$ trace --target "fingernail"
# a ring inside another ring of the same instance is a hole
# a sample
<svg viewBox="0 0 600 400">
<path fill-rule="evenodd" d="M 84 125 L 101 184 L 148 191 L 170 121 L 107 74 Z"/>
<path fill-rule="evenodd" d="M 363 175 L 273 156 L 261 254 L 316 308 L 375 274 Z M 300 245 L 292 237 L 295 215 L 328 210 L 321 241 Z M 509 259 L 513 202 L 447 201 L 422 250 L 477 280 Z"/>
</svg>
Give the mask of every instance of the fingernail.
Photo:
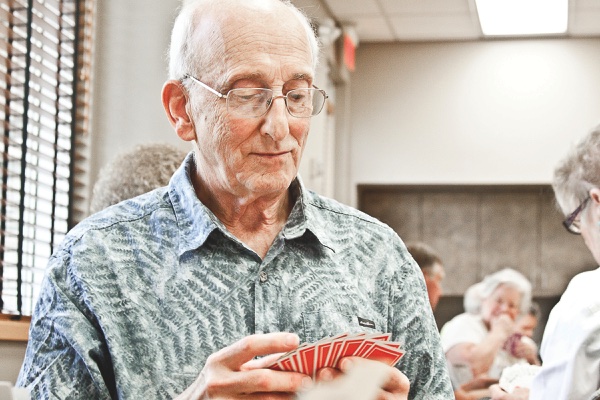
<svg viewBox="0 0 600 400">
<path fill-rule="evenodd" d="M 288 346 L 297 346 L 299 343 L 299 337 L 295 334 L 291 334 L 287 336 L 285 340 L 285 345 Z"/>
<path fill-rule="evenodd" d="M 340 364 L 340 369 L 345 372 L 352 368 L 354 362 L 348 359 L 343 359 L 341 363 Z"/>
<path fill-rule="evenodd" d="M 313 382 L 311 378 L 309 377 L 304 377 L 302 380 L 301 384 L 303 389 L 308 389 L 312 387 L 313 386 Z"/>
<path fill-rule="evenodd" d="M 319 375 L 319 378 L 324 381 L 330 381 L 333 379 L 333 375 L 331 371 L 326 369 L 325 369 L 321 371 Z"/>
</svg>

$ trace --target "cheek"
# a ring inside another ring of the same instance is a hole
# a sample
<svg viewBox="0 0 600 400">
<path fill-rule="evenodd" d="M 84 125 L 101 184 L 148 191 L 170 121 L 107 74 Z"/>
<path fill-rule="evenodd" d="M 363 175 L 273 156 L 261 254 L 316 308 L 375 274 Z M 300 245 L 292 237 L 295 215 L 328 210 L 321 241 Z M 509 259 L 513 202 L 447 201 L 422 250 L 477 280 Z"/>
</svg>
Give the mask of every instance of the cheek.
<svg viewBox="0 0 600 400">
<path fill-rule="evenodd" d="M 304 147 L 306 140 L 308 136 L 310 125 L 310 119 L 297 119 L 297 121 L 291 122 L 289 126 L 290 128 L 290 133 L 295 139 L 301 147 Z"/>
</svg>

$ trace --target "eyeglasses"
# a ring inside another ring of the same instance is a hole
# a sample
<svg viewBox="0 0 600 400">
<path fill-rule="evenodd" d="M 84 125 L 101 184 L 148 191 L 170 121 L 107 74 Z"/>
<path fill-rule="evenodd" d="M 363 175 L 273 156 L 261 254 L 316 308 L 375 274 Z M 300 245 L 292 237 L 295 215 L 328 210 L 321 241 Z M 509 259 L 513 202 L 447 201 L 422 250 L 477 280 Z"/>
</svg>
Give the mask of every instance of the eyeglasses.
<svg viewBox="0 0 600 400">
<path fill-rule="evenodd" d="M 577 219 L 578 216 L 585 207 L 587 203 L 590 199 L 590 197 L 588 197 L 562 222 L 564 226 L 569 233 L 580 235 L 581 233 L 580 219 Z"/>
<path fill-rule="evenodd" d="M 328 96 L 325 91 L 314 86 L 311 88 L 302 88 L 290 90 L 284 95 L 274 96 L 273 90 L 265 88 L 236 88 L 230 90 L 224 95 L 210 87 L 191 75 L 186 75 L 185 78 L 189 78 L 214 94 L 221 98 L 225 98 L 228 112 L 236 116 L 244 118 L 253 118 L 260 117 L 266 114 L 276 98 L 283 98 L 288 112 L 291 115 L 298 118 L 309 118 L 320 113 Z"/>
</svg>

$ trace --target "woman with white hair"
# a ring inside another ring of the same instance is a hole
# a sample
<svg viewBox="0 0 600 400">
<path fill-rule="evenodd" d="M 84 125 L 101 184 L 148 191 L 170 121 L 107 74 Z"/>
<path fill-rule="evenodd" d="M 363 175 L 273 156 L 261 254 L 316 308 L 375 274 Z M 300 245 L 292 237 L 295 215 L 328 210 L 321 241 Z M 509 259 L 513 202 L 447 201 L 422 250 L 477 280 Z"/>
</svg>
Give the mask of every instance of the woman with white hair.
<svg viewBox="0 0 600 400">
<path fill-rule="evenodd" d="M 464 313 L 455 317 L 444 325 L 441 331 L 441 342 L 456 386 L 474 377 L 486 377 L 498 379 L 503 369 L 517 363 L 535 363 L 535 346 L 520 340 L 516 324 L 517 317 L 527 312 L 531 302 L 531 284 L 522 274 L 512 269 L 507 268 L 484 277 L 478 288 L 481 301 L 478 313 Z"/>
<path fill-rule="evenodd" d="M 578 274 L 572 279 L 560 300 L 551 312 L 544 331 L 541 347 L 542 367 L 534 377 L 529 388 L 516 388 L 512 394 L 505 393 L 497 385 L 491 388 L 493 400 L 519 399 L 530 399 L 577 400 L 600 399 L 600 297 L 597 293 L 600 286 L 600 268 Z M 554 174 L 553 187 L 558 205 L 566 217 L 562 224 L 571 234 L 581 235 L 596 262 L 600 264 L 600 125 L 590 132 L 557 167 Z"/>
</svg>

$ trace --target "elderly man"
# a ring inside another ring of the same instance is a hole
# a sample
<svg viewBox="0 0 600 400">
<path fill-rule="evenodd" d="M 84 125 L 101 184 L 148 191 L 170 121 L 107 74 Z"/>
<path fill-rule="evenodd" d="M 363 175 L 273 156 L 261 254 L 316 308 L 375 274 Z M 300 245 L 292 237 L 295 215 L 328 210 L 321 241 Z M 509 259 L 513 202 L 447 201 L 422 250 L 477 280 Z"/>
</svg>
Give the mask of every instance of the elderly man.
<svg viewBox="0 0 600 400">
<path fill-rule="evenodd" d="M 327 97 L 314 83 L 318 44 L 306 18 L 288 2 L 273 0 L 199 0 L 183 8 L 173 28 L 170 57 L 170 80 L 164 85 L 162 99 L 168 117 L 179 137 L 194 144 L 190 153 L 167 187 L 119 204 L 89 218 L 73 230 L 51 258 L 41 297 L 32 321 L 31 338 L 18 384 L 29 387 L 34 398 L 166 398 L 197 399 L 244 398 L 289 399 L 312 384 L 311 377 L 295 372 L 277 371 L 266 368 L 277 354 L 296 348 L 301 340 L 309 342 L 346 332 L 390 332 L 394 341 L 402 342 L 406 353 L 396 368 L 386 367 L 387 375 L 379 394 L 379 399 L 449 399 L 452 393 L 440 344 L 421 274 L 399 238 L 391 229 L 366 215 L 306 190 L 297 175 L 312 116 L 319 113 Z M 330 381 L 357 364 L 374 361 L 346 357 L 339 365 L 340 369 L 322 368 L 315 378 Z"/>
</svg>

